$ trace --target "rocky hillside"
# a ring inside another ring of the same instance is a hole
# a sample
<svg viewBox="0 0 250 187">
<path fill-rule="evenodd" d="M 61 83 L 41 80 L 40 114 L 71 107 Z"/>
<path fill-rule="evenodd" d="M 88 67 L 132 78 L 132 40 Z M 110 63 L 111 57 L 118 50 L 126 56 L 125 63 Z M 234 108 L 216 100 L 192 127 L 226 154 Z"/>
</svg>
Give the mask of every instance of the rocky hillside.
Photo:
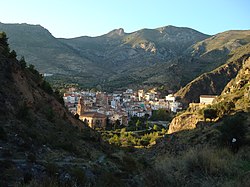
<svg viewBox="0 0 250 187">
<path fill-rule="evenodd" d="M 169 127 L 168 134 L 161 139 L 157 140 L 157 144 L 150 150 L 151 154 L 144 153 L 153 156 L 155 161 L 151 171 L 144 171 L 150 180 L 145 180 L 150 184 L 154 186 L 238 186 L 249 186 L 250 168 L 249 169 L 250 157 L 246 155 L 250 155 L 250 57 L 246 56 L 241 59 L 241 67 L 235 78 L 230 81 L 225 87 L 222 93 L 211 106 L 201 106 L 195 105 L 191 106 L 185 111 L 177 115 L 172 121 Z M 215 111 L 217 115 L 208 115 L 210 111 Z M 211 119 L 206 120 L 206 116 Z"/>
<path fill-rule="evenodd" d="M 58 95 L 54 93 L 50 86 L 33 66 L 26 66 L 24 59 L 18 61 L 15 57 L 15 53 L 10 51 L 8 45 L 6 35 L 0 32 L 0 106 L 0 186 L 71 186 L 101 186 L 101 184 L 120 185 L 129 184 L 132 180 L 127 180 L 133 172 L 135 168 L 128 169 L 128 164 L 133 163 L 135 160 L 119 151 L 119 157 L 115 155 L 117 149 L 111 147 L 103 143 L 98 134 L 80 121 L 70 114 L 60 101 Z M 124 178 L 127 182 L 121 182 Z"/>
<path fill-rule="evenodd" d="M 177 92 L 176 95 L 181 97 L 182 101 L 187 104 L 191 102 L 199 102 L 199 96 L 202 95 L 220 95 L 222 91 L 229 81 L 234 78 L 242 67 L 244 60 L 245 59 L 250 56 L 250 44 L 248 44 L 238 48 L 230 53 L 231 58 L 227 61 L 227 63 L 212 71 L 207 73 L 205 73 L 200 76 L 192 81 L 184 87 Z"/>
<path fill-rule="evenodd" d="M 241 65 L 236 73 L 236 77 L 230 80 L 224 88 L 222 92 L 212 105 L 206 108 L 213 108 L 217 113 L 215 117 L 222 118 L 226 115 L 237 113 L 239 111 L 250 112 L 250 75 L 249 71 L 250 59 L 250 54 L 247 54 L 240 57 L 237 61 Z M 186 111 L 174 118 L 169 127 L 168 133 L 171 133 L 183 130 L 192 129 L 196 128 L 198 124 L 204 122 L 204 116 L 203 112 L 205 109 L 198 107 L 194 107 L 190 106 Z M 249 50 L 249 45 L 244 47 Z M 231 67 L 228 63 L 226 66 Z M 239 50 L 242 52 L 244 49 Z M 221 67 L 222 68 L 225 66 Z"/>
</svg>

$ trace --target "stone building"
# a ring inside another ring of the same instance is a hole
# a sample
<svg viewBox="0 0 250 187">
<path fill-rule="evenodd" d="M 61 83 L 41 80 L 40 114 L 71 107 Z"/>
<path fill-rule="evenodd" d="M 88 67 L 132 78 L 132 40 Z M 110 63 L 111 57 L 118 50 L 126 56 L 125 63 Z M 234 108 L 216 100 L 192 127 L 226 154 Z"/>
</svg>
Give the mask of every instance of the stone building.
<svg viewBox="0 0 250 187">
<path fill-rule="evenodd" d="M 83 121 L 88 124 L 91 128 L 104 128 L 106 127 L 106 123 L 107 119 L 106 115 L 100 113 L 94 112 L 89 112 L 84 103 L 84 99 L 82 98 L 80 98 L 78 102 L 77 109 L 77 114 L 79 115 L 79 119 Z"/>
</svg>

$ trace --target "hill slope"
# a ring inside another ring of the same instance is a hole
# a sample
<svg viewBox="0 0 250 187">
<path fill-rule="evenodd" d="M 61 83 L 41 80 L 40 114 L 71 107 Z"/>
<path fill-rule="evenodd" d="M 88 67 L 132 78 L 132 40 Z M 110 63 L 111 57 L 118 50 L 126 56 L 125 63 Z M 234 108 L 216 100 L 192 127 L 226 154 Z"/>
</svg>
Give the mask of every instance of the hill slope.
<svg viewBox="0 0 250 187">
<path fill-rule="evenodd" d="M 74 118 L 60 102 L 56 98 L 57 95 L 52 91 L 50 87 L 37 71 L 32 67 L 26 67 L 24 61 L 17 61 L 14 55 L 10 53 L 6 41 L 4 34 L 0 33 L 0 106 L 0 182 L 0 186 L 21 186 L 25 185 L 34 186 L 62 186 L 66 185 L 73 186 L 99 186 L 106 183 L 110 184 L 123 185 L 131 180 L 123 183 L 121 179 L 128 178 L 136 169 L 128 172 L 126 159 L 131 159 L 128 155 L 124 155 L 120 152 L 119 164 L 112 154 L 118 150 L 107 145 L 102 142 L 99 135 L 79 120 Z M 123 175 L 118 175 L 123 171 Z"/>
<path fill-rule="evenodd" d="M 230 80 L 234 78 L 242 67 L 244 59 L 245 59 L 250 56 L 250 44 L 248 44 L 238 48 L 230 53 L 231 58 L 229 59 L 227 63 L 212 71 L 207 73 L 202 74 L 202 75 L 195 79 L 177 92 L 176 95 L 181 97 L 184 103 L 197 102 L 199 102 L 199 96 L 202 95 L 208 95 L 206 94 L 215 95 L 219 95 Z"/>
</svg>

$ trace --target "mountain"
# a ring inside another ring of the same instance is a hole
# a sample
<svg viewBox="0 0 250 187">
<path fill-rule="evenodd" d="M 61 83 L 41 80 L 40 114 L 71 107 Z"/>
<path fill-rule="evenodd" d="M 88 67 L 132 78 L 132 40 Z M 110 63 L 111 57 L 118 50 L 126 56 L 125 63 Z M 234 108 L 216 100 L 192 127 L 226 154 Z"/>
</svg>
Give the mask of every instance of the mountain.
<svg viewBox="0 0 250 187">
<path fill-rule="evenodd" d="M 10 47 L 16 51 L 19 56 L 25 56 L 26 60 L 29 64 L 33 64 L 41 73 L 45 73 L 54 74 L 67 80 L 69 75 L 77 75 L 69 80 L 73 82 L 77 81 L 77 76 L 81 74 L 81 81 L 86 84 L 94 80 L 96 76 L 95 75 L 103 71 L 97 66 L 93 66 L 91 62 L 85 58 L 80 54 L 69 46 L 66 45 L 51 35 L 48 30 L 39 25 L 19 24 L 6 24 L 0 23 L 0 31 L 6 32 L 9 39 Z M 88 70 L 91 69 L 91 72 Z"/>
<path fill-rule="evenodd" d="M 41 73 L 52 73 L 54 76 L 46 78 L 55 85 L 67 83 L 77 83 L 86 88 L 97 88 L 108 91 L 123 89 L 130 87 L 135 89 L 142 88 L 162 87 L 166 90 L 172 90 L 176 91 L 180 88 L 183 87 L 192 80 L 203 73 L 211 71 L 225 63 L 229 58 L 230 51 L 245 45 L 249 42 L 250 31 L 228 31 L 211 36 L 199 32 L 190 28 L 170 26 L 162 27 L 154 29 L 142 29 L 131 33 L 127 33 L 121 28 L 113 30 L 106 34 L 96 37 L 90 37 L 86 36 L 69 39 L 57 38 L 53 37 L 46 29 L 39 25 L 17 24 L 6 24 L 0 23 L 0 30 L 5 31 L 9 38 L 10 46 L 16 51 L 19 56 L 25 56 L 28 63 L 34 64 Z"/>
<path fill-rule="evenodd" d="M 250 66 L 250 43 L 244 46 L 235 50 L 231 58 L 228 63 L 220 67 L 209 73 L 202 75 L 190 83 L 184 88 L 177 92 L 185 102 L 190 102 L 192 99 L 198 103 L 199 95 L 206 94 L 217 94 L 218 96 L 213 103 L 212 106 L 208 106 L 207 108 L 213 108 L 218 113 L 216 114 L 220 119 L 227 115 L 231 115 L 240 111 L 250 112 L 250 94 L 249 90 L 250 80 L 250 72 L 249 74 Z M 191 105 L 186 111 L 174 118 L 169 127 L 169 133 L 171 133 L 183 130 L 196 128 L 198 124 L 205 120 L 203 115 L 202 115 L 204 108 L 200 107 L 196 107 Z"/>
<path fill-rule="evenodd" d="M 82 37 L 70 39 L 59 39 L 55 38 L 44 28 L 39 25 L 17 24 L 4 24 L 0 23 L 0 30 L 5 31 L 8 35 L 11 48 L 15 49 L 18 55 L 25 56 L 28 63 L 34 64 L 41 73 L 54 73 L 53 80 L 63 80 L 67 82 L 74 82 L 79 83 L 83 86 L 88 87 L 100 85 L 104 88 L 108 88 L 113 89 L 131 86 L 158 84 L 162 85 L 165 77 L 171 80 L 162 70 L 163 69 L 167 70 L 172 65 L 176 62 L 176 60 L 186 48 L 208 37 L 208 36 L 192 29 L 170 26 L 154 29 L 144 29 L 131 33 L 125 33 L 123 29 L 117 29 L 98 37 Z M 152 71 L 153 68 L 157 71 Z"/>
<path fill-rule="evenodd" d="M 250 56 L 250 44 L 248 44 L 233 50 L 230 54 L 231 58 L 227 61 L 227 63 L 210 72 L 205 73 L 201 75 L 189 83 L 184 87 L 178 91 L 175 95 L 180 97 L 182 100 L 182 102 L 187 104 L 191 102 L 199 102 L 199 96 L 202 95 L 220 95 L 224 88 L 237 74 L 242 67 L 244 60 Z"/>
<path fill-rule="evenodd" d="M 125 33 L 123 29 L 114 30 L 109 33 L 102 36 L 91 38 L 93 37 L 82 37 L 70 39 L 62 39 L 61 41 L 71 46 L 92 61 L 107 68 L 111 73 L 102 84 L 103 87 L 113 87 L 118 88 L 132 86 L 138 87 L 139 86 L 148 86 L 146 85 L 156 86 L 163 85 L 164 83 L 168 84 L 168 87 L 172 87 L 169 83 L 174 78 L 171 77 L 171 69 L 169 74 L 170 75 L 166 75 L 166 71 L 171 68 L 171 65 L 175 64 L 178 59 L 182 54 L 184 50 L 195 43 L 208 37 L 208 36 L 192 29 L 170 26 L 154 29 L 144 29 L 131 33 Z"/>
<path fill-rule="evenodd" d="M 40 74 L 33 66 L 27 66 L 24 59 L 17 61 L 15 52 L 11 51 L 8 45 L 6 35 L 0 32 L 0 144 L 0 186 L 100 186 L 203 186 L 249 186 L 249 136 L 249 112 L 250 94 L 249 90 L 250 79 L 249 74 L 250 63 L 249 58 L 243 58 L 242 66 L 237 75 L 225 88 L 222 95 L 218 97 L 214 107 L 219 103 L 235 102 L 234 106 L 227 111 L 227 115 L 231 115 L 227 120 L 204 122 L 200 124 L 193 130 L 178 132 L 170 135 L 166 134 L 150 149 L 144 148 L 138 149 L 113 147 L 101 140 L 99 134 L 71 115 L 63 106 L 58 96 Z M 241 144 L 238 150 L 232 149 L 233 145 L 229 143 L 232 139 L 231 134 Z M 235 54 L 243 49 L 234 52 L 234 58 L 239 59 L 241 55 Z M 239 118 L 235 118 L 234 113 L 244 115 Z M 248 128 L 243 128 L 242 124 L 248 124 Z M 119 32 L 114 35 L 119 35 L 123 32 Z"/>
</svg>

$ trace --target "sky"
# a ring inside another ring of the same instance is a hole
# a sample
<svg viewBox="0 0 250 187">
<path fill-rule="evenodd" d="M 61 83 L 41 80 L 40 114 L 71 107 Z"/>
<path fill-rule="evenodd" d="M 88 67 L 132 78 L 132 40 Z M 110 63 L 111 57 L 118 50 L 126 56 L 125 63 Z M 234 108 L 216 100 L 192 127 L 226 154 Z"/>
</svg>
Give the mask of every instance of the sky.
<svg viewBox="0 0 250 187">
<path fill-rule="evenodd" d="M 105 34 L 114 29 L 123 28 L 128 33 L 145 28 L 152 29 L 169 25 L 192 28 L 201 32 L 211 35 L 228 30 L 246 30 L 250 29 L 250 0 L 0 0 L 0 22 L 5 23 L 17 23 L 40 24 L 51 32 L 55 37 L 62 38 L 71 38 L 81 36 L 97 36 Z"/>
</svg>

